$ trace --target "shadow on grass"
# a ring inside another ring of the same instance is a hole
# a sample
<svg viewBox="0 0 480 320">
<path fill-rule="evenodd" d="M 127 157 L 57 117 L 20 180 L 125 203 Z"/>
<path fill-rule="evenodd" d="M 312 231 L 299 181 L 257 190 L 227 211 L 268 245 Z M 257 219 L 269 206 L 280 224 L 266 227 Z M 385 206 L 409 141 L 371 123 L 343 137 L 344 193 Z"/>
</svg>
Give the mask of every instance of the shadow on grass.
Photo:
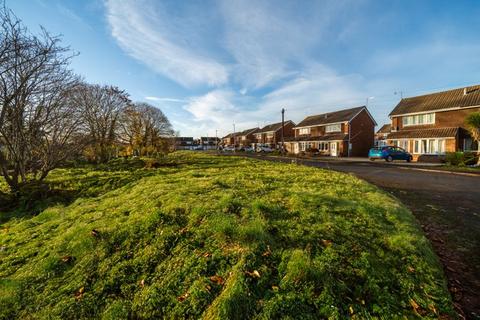
<svg viewBox="0 0 480 320">
<path fill-rule="evenodd" d="M 64 173 L 65 179 L 57 180 L 52 176 L 52 180 L 41 183 L 31 183 L 22 187 L 21 191 L 17 195 L 11 194 L 0 193 L 0 224 L 3 224 L 14 218 L 20 218 L 29 217 L 37 215 L 50 206 L 59 205 L 68 205 L 79 198 L 86 197 L 96 197 L 134 182 L 157 173 L 153 170 L 145 169 L 139 169 L 143 166 L 134 166 L 127 168 L 121 166 L 115 167 L 108 167 L 101 165 L 95 167 L 84 165 L 74 168 L 65 167 L 61 169 L 68 171 Z M 96 175 L 88 175 L 84 171 L 94 169 Z"/>
</svg>

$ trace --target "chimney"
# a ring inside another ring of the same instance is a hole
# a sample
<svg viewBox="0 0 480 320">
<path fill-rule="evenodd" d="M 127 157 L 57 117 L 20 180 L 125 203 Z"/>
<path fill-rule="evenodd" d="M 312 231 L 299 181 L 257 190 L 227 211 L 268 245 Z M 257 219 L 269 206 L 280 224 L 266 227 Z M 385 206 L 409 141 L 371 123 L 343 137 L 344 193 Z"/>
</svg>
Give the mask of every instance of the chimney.
<svg viewBox="0 0 480 320">
<path fill-rule="evenodd" d="M 467 95 L 467 88 L 464 88 L 463 93 L 463 95 Z"/>
</svg>

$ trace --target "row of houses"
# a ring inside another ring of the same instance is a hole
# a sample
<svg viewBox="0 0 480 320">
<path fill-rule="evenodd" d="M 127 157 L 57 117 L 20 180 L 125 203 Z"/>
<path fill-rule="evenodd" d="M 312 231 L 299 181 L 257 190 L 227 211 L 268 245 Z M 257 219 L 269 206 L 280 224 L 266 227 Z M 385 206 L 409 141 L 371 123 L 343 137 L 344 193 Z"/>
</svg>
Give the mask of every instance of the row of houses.
<svg viewBox="0 0 480 320">
<path fill-rule="evenodd" d="M 221 139 L 214 137 L 200 137 L 199 139 L 195 139 L 192 137 L 175 137 L 175 141 L 174 146 L 176 150 L 192 150 L 198 147 L 202 147 L 204 149 L 216 149 L 220 143 Z"/>
<path fill-rule="evenodd" d="M 465 123 L 465 119 L 469 114 L 480 111 L 480 85 L 461 88 L 402 99 L 389 114 L 390 123 L 384 125 L 375 133 L 376 122 L 365 105 L 307 117 L 297 124 L 292 121 L 285 121 L 283 128 L 281 122 L 268 125 L 262 128 L 253 128 L 226 135 L 221 142 L 223 146 L 254 146 L 258 144 L 265 144 L 275 148 L 281 148 L 282 127 L 285 150 L 290 153 L 297 154 L 314 150 L 318 153 L 327 156 L 347 157 L 352 156 L 366 156 L 370 148 L 374 146 L 392 145 L 401 147 L 413 155 L 414 160 L 432 160 L 447 152 L 464 151 L 478 151 L 478 145 L 472 138 Z"/>
</svg>

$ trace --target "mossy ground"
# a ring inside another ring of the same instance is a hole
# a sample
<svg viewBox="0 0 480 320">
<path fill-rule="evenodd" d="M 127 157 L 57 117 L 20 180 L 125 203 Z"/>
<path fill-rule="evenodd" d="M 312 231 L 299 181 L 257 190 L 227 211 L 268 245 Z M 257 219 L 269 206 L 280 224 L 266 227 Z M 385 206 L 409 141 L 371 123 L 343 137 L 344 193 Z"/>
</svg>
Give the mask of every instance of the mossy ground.
<svg viewBox="0 0 480 320">
<path fill-rule="evenodd" d="M 46 201 L 35 217 L 14 208 L 1 213 L 5 218 L 0 231 L 0 318 L 99 318 L 108 319 L 141 318 L 269 319 L 362 318 L 441 317 L 452 313 L 451 303 L 441 268 L 430 246 L 409 211 L 387 194 L 353 176 L 325 170 L 239 158 L 180 152 L 169 156 L 156 169 L 146 169 L 141 162 L 119 161 L 106 166 L 56 169 L 48 178 L 51 188 L 69 194 L 68 201 Z"/>
</svg>

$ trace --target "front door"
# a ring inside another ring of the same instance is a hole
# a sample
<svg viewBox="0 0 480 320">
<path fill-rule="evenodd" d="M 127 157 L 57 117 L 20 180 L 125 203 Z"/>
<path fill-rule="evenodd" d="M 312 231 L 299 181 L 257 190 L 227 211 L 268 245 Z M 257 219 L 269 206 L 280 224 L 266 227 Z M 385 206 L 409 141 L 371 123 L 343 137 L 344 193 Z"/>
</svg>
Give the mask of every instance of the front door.
<svg viewBox="0 0 480 320">
<path fill-rule="evenodd" d="M 293 144 L 294 146 L 294 153 L 297 154 L 299 153 L 299 143 L 295 143 Z"/>
<path fill-rule="evenodd" d="M 335 142 L 331 142 L 330 145 L 330 154 L 331 156 L 335 156 L 336 158 L 337 154 L 337 143 Z"/>
</svg>

